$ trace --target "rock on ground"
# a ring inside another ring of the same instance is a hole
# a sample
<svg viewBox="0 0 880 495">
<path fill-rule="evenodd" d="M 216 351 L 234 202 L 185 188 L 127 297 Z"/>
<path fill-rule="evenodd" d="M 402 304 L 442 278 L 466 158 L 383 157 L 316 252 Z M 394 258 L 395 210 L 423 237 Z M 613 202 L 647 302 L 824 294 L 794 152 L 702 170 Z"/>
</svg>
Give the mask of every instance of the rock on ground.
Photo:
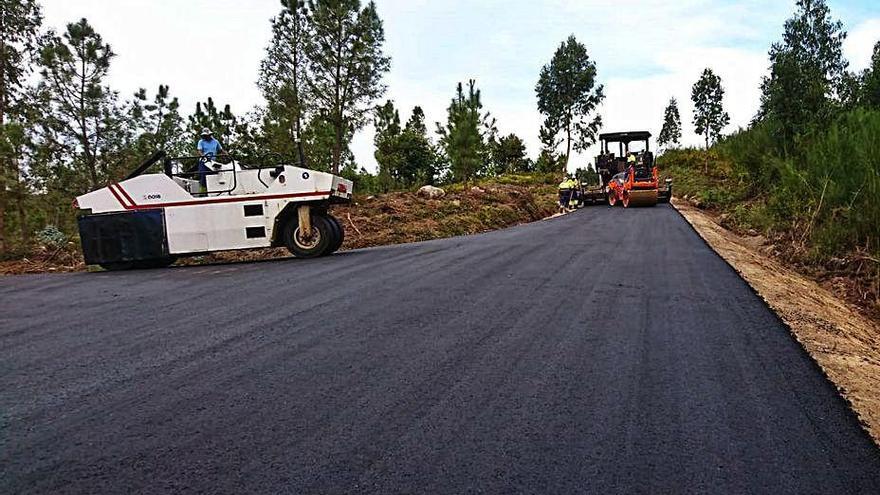
<svg viewBox="0 0 880 495">
<path fill-rule="evenodd" d="M 426 185 L 421 187 L 418 191 L 418 195 L 431 199 L 438 199 L 443 197 L 447 194 L 444 189 L 428 185 Z"/>
</svg>

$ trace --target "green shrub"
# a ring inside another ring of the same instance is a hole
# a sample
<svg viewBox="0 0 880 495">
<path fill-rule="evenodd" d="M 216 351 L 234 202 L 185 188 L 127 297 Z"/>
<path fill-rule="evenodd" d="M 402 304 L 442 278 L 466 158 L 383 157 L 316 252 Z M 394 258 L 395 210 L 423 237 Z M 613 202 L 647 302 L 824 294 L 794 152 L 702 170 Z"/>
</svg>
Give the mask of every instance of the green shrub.
<svg viewBox="0 0 880 495">
<path fill-rule="evenodd" d="M 802 158 L 789 160 L 781 169 L 781 186 L 774 196 L 774 208 L 780 217 L 786 216 L 799 223 L 817 244 L 817 248 L 827 254 L 862 246 L 876 252 L 880 246 L 880 111 L 855 110 L 842 115 L 827 131 L 802 144 L 799 154 Z"/>
<path fill-rule="evenodd" d="M 658 161 L 660 168 L 674 179 L 676 194 L 697 197 L 708 207 L 726 211 L 737 225 L 766 231 L 772 229 L 788 232 L 795 241 L 803 241 L 817 259 L 840 255 L 857 248 L 880 253 L 880 112 L 858 109 L 843 114 L 826 129 L 801 138 L 798 147 L 787 157 L 779 156 L 771 131 L 772 123 L 762 123 L 727 137 L 707 154 L 704 150 L 688 149 L 668 151 Z M 708 156 L 708 174 L 703 171 Z"/>
<path fill-rule="evenodd" d="M 778 161 L 775 154 L 774 138 L 767 123 L 761 123 L 747 130 L 740 130 L 727 137 L 716 146 L 718 152 L 744 172 L 750 179 L 750 185 L 755 192 L 766 189 L 779 177 L 778 170 Z"/>
<path fill-rule="evenodd" d="M 48 225 L 36 233 L 36 240 L 42 245 L 49 247 L 56 248 L 66 243 L 68 240 L 67 236 L 59 229 L 53 225 Z"/>
</svg>

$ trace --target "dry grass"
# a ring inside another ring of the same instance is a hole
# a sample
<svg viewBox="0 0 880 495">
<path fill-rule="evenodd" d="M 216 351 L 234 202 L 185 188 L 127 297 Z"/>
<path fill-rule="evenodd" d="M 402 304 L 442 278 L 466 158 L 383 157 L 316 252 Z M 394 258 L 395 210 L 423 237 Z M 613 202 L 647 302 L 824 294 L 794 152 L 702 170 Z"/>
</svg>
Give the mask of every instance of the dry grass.
<svg viewBox="0 0 880 495">
<path fill-rule="evenodd" d="M 427 199 L 410 192 L 393 193 L 359 201 L 353 206 L 335 209 L 333 213 L 346 224 L 346 239 L 342 249 L 350 249 L 418 241 L 484 232 L 542 219 L 555 213 L 555 187 L 546 185 L 531 186 L 489 183 L 471 188 L 453 188 L 444 198 L 435 200 Z"/>
</svg>

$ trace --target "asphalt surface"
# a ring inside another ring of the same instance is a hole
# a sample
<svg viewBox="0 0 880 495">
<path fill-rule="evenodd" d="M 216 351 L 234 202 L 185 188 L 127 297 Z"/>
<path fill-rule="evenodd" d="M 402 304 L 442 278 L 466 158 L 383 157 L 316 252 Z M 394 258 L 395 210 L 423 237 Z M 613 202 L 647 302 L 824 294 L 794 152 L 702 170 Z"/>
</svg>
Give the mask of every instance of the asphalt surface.
<svg viewBox="0 0 880 495">
<path fill-rule="evenodd" d="M 348 252 L 319 260 L 289 260 L 129 272 L 7 277 L 0 284 L 0 493 L 639 493 L 880 493 L 880 454 L 834 388 L 766 306 L 670 206 L 647 209 L 590 208 L 565 217 L 476 236 Z"/>
</svg>

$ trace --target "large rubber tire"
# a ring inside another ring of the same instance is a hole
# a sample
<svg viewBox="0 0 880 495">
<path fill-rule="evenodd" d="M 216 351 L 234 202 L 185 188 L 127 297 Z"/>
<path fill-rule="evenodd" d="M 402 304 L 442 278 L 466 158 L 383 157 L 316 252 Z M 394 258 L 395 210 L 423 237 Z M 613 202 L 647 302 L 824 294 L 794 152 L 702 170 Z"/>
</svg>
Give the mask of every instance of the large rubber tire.
<svg viewBox="0 0 880 495">
<path fill-rule="evenodd" d="M 295 216 L 288 221 L 283 230 L 283 242 L 290 252 L 299 258 L 314 258 L 330 253 L 330 248 L 335 236 L 334 228 L 331 224 L 330 220 L 324 215 L 312 215 L 311 219 L 312 229 L 312 239 L 308 241 L 304 240 L 299 234 L 299 229 L 298 220 Z"/>
<path fill-rule="evenodd" d="M 344 228 L 340 220 L 335 217 L 331 215 L 327 215 L 327 218 L 335 229 L 334 238 L 330 248 L 328 254 L 336 252 L 342 245 L 345 237 Z"/>
</svg>

